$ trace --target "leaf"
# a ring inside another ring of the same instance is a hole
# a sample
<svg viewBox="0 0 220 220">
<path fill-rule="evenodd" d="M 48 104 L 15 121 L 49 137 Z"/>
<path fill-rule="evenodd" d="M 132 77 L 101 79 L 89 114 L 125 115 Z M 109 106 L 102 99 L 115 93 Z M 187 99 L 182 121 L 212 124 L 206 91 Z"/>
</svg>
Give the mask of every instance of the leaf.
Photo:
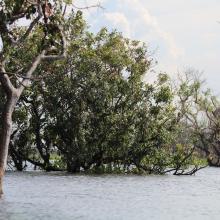
<svg viewBox="0 0 220 220">
<path fill-rule="evenodd" d="M 65 3 L 69 5 L 73 3 L 73 0 L 63 0 L 64 2 Z"/>
</svg>

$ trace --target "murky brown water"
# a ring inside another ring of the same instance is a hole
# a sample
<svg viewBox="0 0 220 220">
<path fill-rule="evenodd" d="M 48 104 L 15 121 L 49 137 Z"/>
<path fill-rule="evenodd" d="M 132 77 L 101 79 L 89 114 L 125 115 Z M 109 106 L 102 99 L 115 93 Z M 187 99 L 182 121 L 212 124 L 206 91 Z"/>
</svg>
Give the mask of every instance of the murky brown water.
<svg viewBox="0 0 220 220">
<path fill-rule="evenodd" d="M 77 219 L 84 220 L 140 220 L 144 219 L 155 220 L 176 220 L 180 219 L 205 220 L 220 220 L 220 168 L 208 168 L 191 177 L 159 176 L 116 176 L 112 175 L 98 176 L 68 175 L 61 173 L 52 173 L 32 172 L 20 173 L 14 172 L 6 174 L 5 183 L 5 196 L 0 202 L 0 220 L 73 220 Z"/>
</svg>

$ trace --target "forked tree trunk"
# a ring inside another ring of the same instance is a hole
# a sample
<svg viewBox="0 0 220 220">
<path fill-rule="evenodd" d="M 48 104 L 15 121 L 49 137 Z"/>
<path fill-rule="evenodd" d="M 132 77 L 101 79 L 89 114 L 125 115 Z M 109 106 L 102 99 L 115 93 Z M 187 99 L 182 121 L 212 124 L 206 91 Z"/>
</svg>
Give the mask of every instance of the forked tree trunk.
<svg viewBox="0 0 220 220">
<path fill-rule="evenodd" d="M 15 106 L 21 95 L 24 90 L 24 88 L 29 86 L 30 84 L 30 77 L 31 79 L 33 73 L 36 69 L 40 63 L 45 53 L 44 49 L 35 59 L 32 63 L 31 67 L 30 68 L 25 75 L 25 79 L 23 79 L 22 83 L 19 88 L 15 88 L 11 82 L 9 77 L 6 73 L 4 68 L 2 67 L 1 66 L 1 62 L 0 65 L 1 69 L 0 70 L 0 81 L 7 96 L 7 100 L 4 106 L 4 110 L 2 116 L 2 122 L 1 126 L 2 130 L 0 136 L 0 195 L 4 194 L 3 193 L 2 184 L 3 186 L 3 178 L 7 162 L 8 151 L 12 129 L 12 115 L 15 108 Z"/>
<path fill-rule="evenodd" d="M 3 178 L 7 163 L 8 149 L 10 141 L 10 138 L 12 130 L 12 115 L 16 104 L 18 99 L 18 96 L 14 95 L 9 95 L 7 98 L 7 99 L 4 110 L 2 116 L 2 128 L 0 138 L 0 197 L 3 193 L 3 189 L 2 184 L 3 186 Z"/>
</svg>

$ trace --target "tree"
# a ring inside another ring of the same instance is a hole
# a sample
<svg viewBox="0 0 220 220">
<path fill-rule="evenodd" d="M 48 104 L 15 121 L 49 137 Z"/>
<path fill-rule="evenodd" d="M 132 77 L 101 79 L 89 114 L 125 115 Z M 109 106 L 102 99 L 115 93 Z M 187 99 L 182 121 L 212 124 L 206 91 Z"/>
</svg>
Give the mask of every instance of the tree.
<svg viewBox="0 0 220 220">
<path fill-rule="evenodd" d="M 24 161 L 28 161 L 47 171 L 61 168 L 73 173 L 82 171 L 101 172 L 130 172 L 163 174 L 173 170 L 175 175 L 187 175 L 195 173 L 200 168 L 196 166 L 190 170 L 186 169 L 193 164 L 194 148 L 194 142 L 185 142 L 182 123 L 179 118 L 181 111 L 175 103 L 175 91 L 172 87 L 169 77 L 165 74 L 159 74 L 158 79 L 152 84 L 143 83 L 142 78 L 150 70 L 153 60 L 148 54 L 146 46 L 140 42 L 127 39 L 116 31 L 108 32 L 105 28 L 96 34 L 89 33 L 80 11 L 71 15 L 65 23 L 66 36 L 68 43 L 66 59 L 58 62 L 42 63 L 36 71 L 36 75 L 42 80 L 33 84 L 32 89 L 22 94 L 14 115 L 15 127 L 13 134 L 18 130 L 10 144 L 10 152 L 12 160 L 18 169 L 22 169 Z M 55 160 L 50 160 L 52 153 Z M 29 121 L 25 122 L 25 116 Z"/>
<path fill-rule="evenodd" d="M 96 35 L 85 31 L 82 24 L 79 35 L 72 34 L 69 40 L 70 45 L 67 60 L 58 66 L 48 67 L 53 71 L 52 77 L 46 79 L 44 95 L 43 108 L 49 116 L 50 137 L 55 137 L 53 142 L 60 151 L 67 170 L 73 173 L 83 170 L 102 170 L 102 172 L 120 170 L 128 173 L 134 166 L 141 172 L 162 174 L 168 172 L 167 168 L 172 167 L 176 175 L 192 174 L 198 171 L 197 166 L 185 173 L 185 168 L 193 164 L 192 155 L 194 148 L 174 141 L 181 133 L 174 97 L 175 93 L 166 74 L 160 74 L 158 79 L 153 85 L 143 83 L 142 78 L 151 68 L 152 59 L 147 52 L 147 48 L 139 42 L 126 39 L 120 33 L 114 32 L 110 33 L 104 28 Z"/>
<path fill-rule="evenodd" d="M 15 109 L 17 103 L 26 87 L 30 86 L 34 73 L 43 61 L 49 62 L 61 59 L 66 56 L 66 40 L 62 25 L 64 19 L 63 16 L 62 5 L 67 1 L 54 1 L 53 7 L 48 1 L 34 0 L 30 1 L 22 0 L 13 1 L 9 0 L 4 0 L 0 2 L 0 32 L 2 43 L 2 47 L 0 53 L 0 79 L 2 90 L 5 95 L 5 102 L 1 117 L 2 117 L 0 145 L 0 195 L 3 193 L 2 184 L 8 152 L 8 148 L 12 129 L 12 115 Z M 14 24 L 21 19 L 25 19 L 30 22 L 28 27 L 20 27 Z M 35 45 L 34 47 L 30 48 L 30 42 Z"/>
<path fill-rule="evenodd" d="M 220 166 L 219 157 L 220 159 L 220 153 L 219 130 L 220 126 L 219 122 L 219 101 L 212 93 L 209 89 L 205 88 L 204 84 L 204 80 L 201 79 L 201 73 L 198 73 L 198 71 L 188 70 L 183 76 L 179 77 L 178 83 L 180 84 L 176 88 L 177 93 L 177 97 L 180 115 L 180 122 L 182 125 L 183 133 L 189 137 L 184 137 L 185 141 L 189 143 L 194 145 L 197 152 L 207 158 L 209 165 L 214 166 Z"/>
</svg>

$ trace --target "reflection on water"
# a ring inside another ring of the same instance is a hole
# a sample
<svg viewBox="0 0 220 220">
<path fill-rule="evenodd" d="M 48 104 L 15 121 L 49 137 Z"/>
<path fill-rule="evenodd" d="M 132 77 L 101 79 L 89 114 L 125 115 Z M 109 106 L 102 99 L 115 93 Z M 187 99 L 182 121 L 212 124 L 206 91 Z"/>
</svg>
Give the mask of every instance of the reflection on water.
<svg viewBox="0 0 220 220">
<path fill-rule="evenodd" d="M 68 175 L 61 173 L 44 173 L 40 172 L 12 173 L 7 173 L 5 180 L 5 196 L 0 202 L 0 220 L 56 220 L 60 219 L 65 220 L 73 220 L 77 219 L 84 220 L 132 220 L 136 219 L 175 220 L 181 219 L 220 220 L 220 169 L 208 168 L 198 173 L 194 177 L 156 176 L 116 176 L 112 175 L 98 176 Z"/>
</svg>

